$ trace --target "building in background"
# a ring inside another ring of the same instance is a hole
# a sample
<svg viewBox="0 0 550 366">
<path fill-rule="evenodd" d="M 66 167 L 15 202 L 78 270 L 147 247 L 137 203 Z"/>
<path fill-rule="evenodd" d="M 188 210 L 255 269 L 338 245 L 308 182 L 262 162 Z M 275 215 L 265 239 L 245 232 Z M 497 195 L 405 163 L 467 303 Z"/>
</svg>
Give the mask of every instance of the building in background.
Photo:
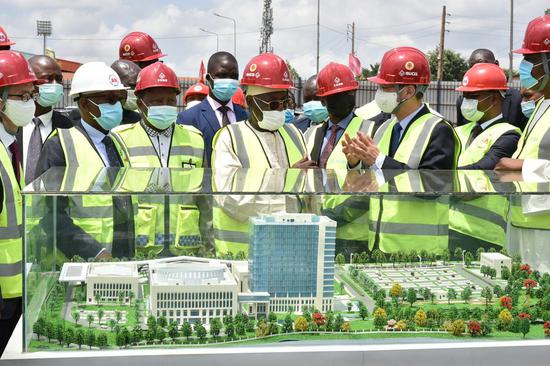
<svg viewBox="0 0 550 366">
<path fill-rule="evenodd" d="M 509 257 L 500 253 L 493 253 L 489 252 L 487 253 L 481 253 L 480 258 L 480 266 L 487 266 L 496 270 L 496 277 L 501 279 L 501 267 L 508 267 L 511 272 L 512 266 L 512 259 Z"/>
<path fill-rule="evenodd" d="M 139 277 L 137 265 L 133 263 L 115 262 L 117 263 L 92 263 L 88 265 L 88 272 L 86 277 L 87 293 L 87 304 L 97 304 L 98 299 L 101 303 L 108 302 L 118 302 L 122 293 L 123 303 L 130 303 L 130 292 L 136 299 L 139 294 Z"/>
<path fill-rule="evenodd" d="M 268 312 L 286 312 L 291 305 L 296 312 L 302 312 L 304 306 L 313 307 L 323 312 L 332 310 L 334 290 L 334 266 L 336 222 L 326 217 L 309 214 L 274 214 L 251 218 L 251 230 L 249 254 L 250 289 L 252 293 L 266 293 L 270 295 Z"/>
</svg>

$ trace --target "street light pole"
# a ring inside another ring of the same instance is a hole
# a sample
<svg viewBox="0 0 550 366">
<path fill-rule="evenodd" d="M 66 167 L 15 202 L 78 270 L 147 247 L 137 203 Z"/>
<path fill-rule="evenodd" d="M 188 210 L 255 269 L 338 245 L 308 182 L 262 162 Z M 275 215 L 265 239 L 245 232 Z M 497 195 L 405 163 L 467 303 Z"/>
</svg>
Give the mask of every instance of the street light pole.
<svg viewBox="0 0 550 366">
<path fill-rule="evenodd" d="M 45 56 L 46 52 L 46 38 L 47 36 L 51 36 L 52 32 L 52 22 L 48 20 L 37 20 L 37 35 L 42 36 L 43 36 L 43 53 Z"/>
<path fill-rule="evenodd" d="M 200 28 L 201 31 L 206 33 L 215 35 L 216 37 L 217 45 L 216 50 L 218 53 L 219 49 L 219 34 L 214 32 L 212 32 L 202 28 Z"/>
<path fill-rule="evenodd" d="M 234 30 L 233 29 L 234 47 L 234 54 L 235 58 L 237 57 L 236 48 L 236 38 L 237 34 L 236 29 L 236 19 L 222 15 L 218 13 L 213 13 L 213 15 L 218 17 L 230 20 L 233 22 L 233 26 Z"/>
</svg>

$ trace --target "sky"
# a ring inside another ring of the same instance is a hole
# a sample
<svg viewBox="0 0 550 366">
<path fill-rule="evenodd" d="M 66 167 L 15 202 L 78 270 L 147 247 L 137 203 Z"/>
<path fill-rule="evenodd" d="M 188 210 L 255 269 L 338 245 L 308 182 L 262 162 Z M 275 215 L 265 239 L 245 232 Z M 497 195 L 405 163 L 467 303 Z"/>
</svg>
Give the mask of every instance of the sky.
<svg viewBox="0 0 550 366">
<path fill-rule="evenodd" d="M 42 38 L 36 36 L 36 20 L 52 20 L 53 34 L 47 41 L 47 46 L 56 52 L 57 57 L 81 62 L 103 61 L 109 64 L 118 58 L 118 46 L 123 36 L 132 31 L 143 31 L 152 35 L 167 56 L 163 60 L 181 76 L 197 76 L 201 59 L 206 63 L 210 55 L 216 51 L 216 36 L 203 32 L 200 28 L 219 34 L 219 48 L 233 53 L 233 22 L 212 15 L 218 13 L 235 19 L 237 24 L 237 57 L 241 71 L 252 57 L 259 53 L 263 0 L 171 0 L 106 0 L 1 0 L 0 23 L 13 41 L 18 42 L 12 49 L 35 53 L 42 53 Z M 442 6 L 447 5 L 448 20 L 445 46 L 467 57 L 476 47 L 493 49 L 502 67 L 508 67 L 510 12 L 510 0 L 426 0 L 416 1 L 394 0 L 320 0 L 320 68 L 332 61 L 346 63 L 352 46 L 347 33 L 349 23 L 356 22 L 356 53 L 364 67 L 379 61 L 386 50 L 398 46 L 414 46 L 426 52 L 435 48 L 439 42 Z M 274 33 L 271 40 L 274 52 L 284 58 L 305 78 L 316 73 L 317 0 L 272 0 Z M 527 23 L 550 7 L 548 0 L 515 0 L 513 48 L 520 48 Z M 521 57 L 515 55 L 514 64 L 516 70 Z"/>
</svg>

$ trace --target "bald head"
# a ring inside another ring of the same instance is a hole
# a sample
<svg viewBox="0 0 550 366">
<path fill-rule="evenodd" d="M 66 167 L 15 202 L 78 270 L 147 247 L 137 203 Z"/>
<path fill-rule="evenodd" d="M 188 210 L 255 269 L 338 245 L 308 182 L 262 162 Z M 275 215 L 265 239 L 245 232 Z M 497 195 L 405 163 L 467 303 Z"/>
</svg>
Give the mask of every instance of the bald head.
<svg viewBox="0 0 550 366">
<path fill-rule="evenodd" d="M 496 59 L 494 54 L 491 50 L 482 48 L 484 49 L 477 49 L 473 51 L 468 60 L 468 63 L 470 68 L 474 65 L 478 63 L 487 63 L 499 65 L 499 63 Z"/>
<path fill-rule="evenodd" d="M 42 55 L 37 55 L 32 57 L 28 61 L 30 66 L 38 79 L 42 79 L 51 82 L 55 81 L 62 84 L 63 77 L 61 68 L 57 61 L 52 58 L 48 56 Z"/>
<path fill-rule="evenodd" d="M 121 81 L 125 87 L 129 87 L 134 89 L 136 85 L 138 75 L 141 69 L 137 64 L 129 60 L 124 60 L 123 59 L 114 61 L 111 67 L 118 75 L 120 77 Z"/>
<path fill-rule="evenodd" d="M 313 75 L 305 82 L 303 95 L 304 101 L 304 102 L 308 102 L 314 100 L 319 100 L 320 98 L 316 96 L 317 90 L 317 75 Z"/>
</svg>

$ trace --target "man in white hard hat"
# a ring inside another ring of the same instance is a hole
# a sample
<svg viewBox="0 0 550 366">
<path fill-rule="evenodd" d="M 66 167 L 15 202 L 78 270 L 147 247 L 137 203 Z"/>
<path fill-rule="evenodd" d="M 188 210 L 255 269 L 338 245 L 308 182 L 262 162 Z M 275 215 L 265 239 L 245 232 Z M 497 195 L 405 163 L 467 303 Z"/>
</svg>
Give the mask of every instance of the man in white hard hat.
<svg viewBox="0 0 550 366">
<path fill-rule="evenodd" d="M 121 124 L 122 116 L 122 103 L 126 98 L 126 89 L 115 71 L 102 62 L 91 62 L 83 65 L 77 70 L 73 78 L 70 94 L 78 104 L 81 117 L 81 121 L 74 121 L 74 127 L 67 129 L 56 129 L 46 141 L 41 152 L 37 168 L 37 177 L 52 167 L 66 166 L 60 189 L 67 191 L 89 191 L 104 167 L 122 167 L 122 161 L 111 138 L 108 134 L 111 129 Z M 85 258 L 95 258 L 107 256 L 128 256 L 133 254 L 133 244 L 129 241 L 134 235 L 127 232 L 134 227 L 128 215 L 132 207 L 125 199 L 103 195 L 72 197 L 63 202 L 68 205 L 68 200 L 72 200 L 70 215 L 64 214 L 66 206 L 58 203 L 57 221 L 60 228 L 57 234 L 58 248 L 69 258 L 75 255 Z M 52 219 L 45 217 L 46 221 Z"/>
</svg>

